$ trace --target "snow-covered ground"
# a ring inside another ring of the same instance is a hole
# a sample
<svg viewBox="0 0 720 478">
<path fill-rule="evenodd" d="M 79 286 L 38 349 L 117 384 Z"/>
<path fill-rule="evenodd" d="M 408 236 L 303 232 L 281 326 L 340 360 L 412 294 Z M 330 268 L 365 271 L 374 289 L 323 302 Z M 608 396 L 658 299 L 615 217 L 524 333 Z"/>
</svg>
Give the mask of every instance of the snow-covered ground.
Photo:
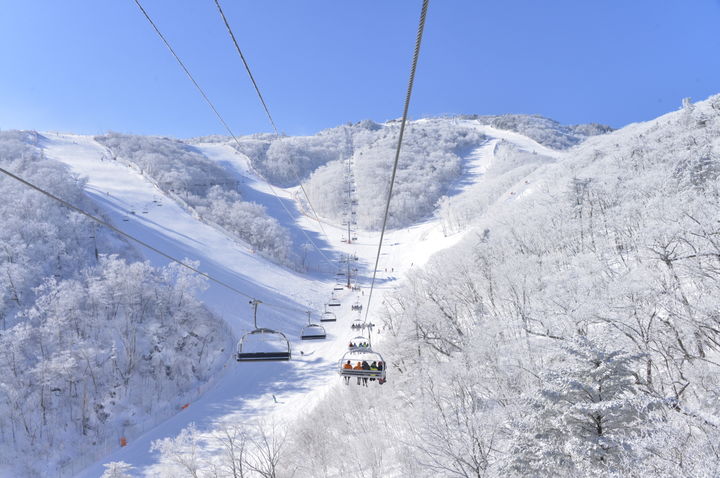
<svg viewBox="0 0 720 478">
<path fill-rule="evenodd" d="M 153 440 L 175 436 L 192 422 L 203 432 L 251 417 L 274 415 L 286 421 L 309 409 L 332 387 L 339 383 L 335 368 L 349 340 L 357 334 L 348 325 L 358 315 L 349 308 L 358 298 L 356 293 L 344 291 L 339 294 L 343 304 L 337 311 L 338 322 L 323 324 L 328 332 L 328 340 L 304 342 L 299 339 L 300 331 L 306 320 L 303 310 L 311 310 L 317 320 L 335 282 L 333 265 L 321 265 L 324 260 L 318 253 L 311 256 L 316 266 L 307 274 L 300 274 L 278 266 L 253 253 L 249 246 L 229 237 L 220 230 L 203 223 L 153 185 L 141 172 L 110 158 L 108 151 L 91 137 L 48 132 L 44 148 L 46 156 L 66 163 L 76 174 L 87 177 L 86 192 L 117 227 L 180 260 L 198 261 L 200 270 L 264 302 L 259 309 L 259 325 L 281 330 L 292 340 L 293 359 L 288 363 L 237 363 L 231 359 L 209 390 L 176 414 L 139 436 L 130 436 L 126 447 L 117 446 L 83 470 L 74 470 L 80 478 L 97 478 L 103 473 L 103 463 L 123 460 L 148 474 L 158 458 L 149 450 Z M 366 287 L 372 274 L 379 234 L 359 231 L 359 242 L 348 245 L 341 241 L 344 230 L 340 225 L 324 224 L 325 237 L 316 222 L 300 212 L 294 200 L 296 190 L 273 188 L 251 171 L 249 160 L 226 145 L 214 143 L 194 144 L 206 156 L 233 171 L 239 180 L 242 197 L 261 204 L 291 232 L 295 239 L 311 237 L 327 257 L 335 261 L 343 253 L 355 253 L 359 258 L 361 301 L 367 301 Z M 422 266 L 434 252 L 449 247 L 461 239 L 462 233 L 446 237 L 436 217 L 412 227 L 387 233 L 381 258 L 370 317 L 372 321 L 384 294 L 413 267 Z M 202 298 L 211 309 L 225 319 L 237 338 L 252 328 L 252 315 L 248 298 L 210 281 Z M 465 169 L 471 184 L 481 178 L 492 160 L 495 143 L 500 139 L 515 143 L 518 147 L 550 156 L 558 154 L 521 135 L 478 124 L 480 131 L 492 138 L 465 158 Z M 155 265 L 164 265 L 168 260 L 142 247 L 141 252 Z M 452 194 L 462 194 L 468 189 L 459 184 Z M 381 333 L 378 341 L 382 349 Z"/>
</svg>

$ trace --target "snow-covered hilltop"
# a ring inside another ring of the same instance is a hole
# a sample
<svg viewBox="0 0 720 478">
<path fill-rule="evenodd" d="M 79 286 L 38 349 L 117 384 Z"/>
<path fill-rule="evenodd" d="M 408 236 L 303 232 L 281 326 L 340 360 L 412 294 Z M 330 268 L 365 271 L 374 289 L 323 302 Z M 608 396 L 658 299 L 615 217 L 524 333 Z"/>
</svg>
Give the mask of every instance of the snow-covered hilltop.
<svg viewBox="0 0 720 478">
<path fill-rule="evenodd" d="M 114 476 L 371 476 L 718 476 L 720 457 L 713 445 L 720 441 L 719 258 L 720 99 L 719 95 L 652 121 L 613 131 L 598 125 L 563 126 L 539 116 L 511 115 L 419 119 L 408 124 L 398 177 L 370 320 L 377 325 L 373 341 L 389 365 L 386 385 L 345 386 L 336 374 L 337 361 L 357 334 L 349 325 L 358 315 L 349 305 L 368 298 L 364 291 L 341 290 L 337 322 L 325 324 L 329 339 L 310 343 L 298 338 L 309 308 L 317 319 L 332 290 L 343 253 L 358 256 L 358 285 L 365 289 L 374 259 L 384 198 L 399 124 L 366 121 L 336 127 L 308 137 L 209 137 L 186 140 L 111 134 L 95 137 L 52 133 L 0 132 L 0 166 L 109 221 L 122 230 L 242 291 L 247 297 L 199 277 L 1 175 L 3 227 L 0 231 L 0 316 L 4 325 L 0 341 L 0 476 L 102 476 Z M 259 325 L 284 331 L 291 340 L 293 359 L 288 363 L 237 363 L 229 357 L 238 338 L 252 327 L 248 296 L 262 300 Z M 349 167 L 357 200 L 358 242 L 343 244 Z M 322 227 L 312 219 L 299 182 L 322 218 Z"/>
</svg>

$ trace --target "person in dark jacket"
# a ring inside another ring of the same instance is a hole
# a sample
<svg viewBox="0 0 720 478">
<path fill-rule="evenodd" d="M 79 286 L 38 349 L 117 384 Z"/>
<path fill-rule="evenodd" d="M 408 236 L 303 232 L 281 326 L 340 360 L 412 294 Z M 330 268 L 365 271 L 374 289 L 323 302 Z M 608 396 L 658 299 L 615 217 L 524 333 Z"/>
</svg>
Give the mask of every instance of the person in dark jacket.
<svg viewBox="0 0 720 478">
<path fill-rule="evenodd" d="M 367 361 L 363 361 L 362 364 L 362 369 L 365 370 L 370 371 L 370 365 Z M 368 385 L 368 377 L 363 377 L 363 385 L 367 387 Z"/>
</svg>

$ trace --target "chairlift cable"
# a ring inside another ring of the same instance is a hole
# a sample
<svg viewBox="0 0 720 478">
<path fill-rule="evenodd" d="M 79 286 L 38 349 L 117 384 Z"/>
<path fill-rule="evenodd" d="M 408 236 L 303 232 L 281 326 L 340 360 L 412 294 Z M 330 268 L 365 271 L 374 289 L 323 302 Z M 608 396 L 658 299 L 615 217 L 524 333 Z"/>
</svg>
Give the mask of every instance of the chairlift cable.
<svg viewBox="0 0 720 478">
<path fill-rule="evenodd" d="M 232 29 L 226 17 L 218 0 L 214 0 L 215 3 L 238 54 L 251 81 L 259 99 L 271 124 L 277 138 L 279 139 L 280 135 L 279 131 L 256 81 L 253 75 L 246 59 L 240 48 Z M 294 173 L 301 190 L 324 236 L 328 238 L 321 221 L 296 171 Z"/>
<path fill-rule="evenodd" d="M 204 91 L 174 50 L 170 44 L 138 0 L 134 1 L 154 30 L 166 46 L 193 84 L 204 99 L 216 115 L 223 126 L 238 146 L 240 146 L 240 142 L 227 123 Z M 303 228 L 299 229 L 310 243 L 320 254 L 327 263 L 332 266 L 333 264 L 316 244 Z M 292 214 L 276 192 L 274 187 L 268 182 L 272 192 L 290 218 L 294 218 Z"/>
<path fill-rule="evenodd" d="M 407 120 L 408 112 L 420 50 L 429 0 L 423 0 L 412 63 L 402 118 L 389 187 L 382 226 L 369 293 L 364 321 L 367 323 L 374 286 L 384 237 L 392 194 L 398 166 L 403 136 Z M 371 331 L 367 334 L 370 338 Z"/>
<path fill-rule="evenodd" d="M 191 81 L 227 131 L 236 142 L 238 141 L 234 134 L 227 123 L 212 102 L 177 54 L 168 41 L 150 17 L 138 0 L 134 0 L 134 1 L 150 24 L 186 74 Z"/>
<path fill-rule="evenodd" d="M 223 281 L 216 278 L 172 256 L 134 236 L 119 229 L 106 221 L 95 216 L 61 198 L 18 176 L 5 169 L 0 167 L 0 172 L 17 181 L 58 202 L 64 206 L 89 218 L 97 223 L 110 229 L 124 237 L 133 241 L 181 266 L 246 298 L 255 299 L 252 295 L 247 294 Z M 293 312 L 306 312 L 304 310 L 263 302 L 267 306 L 282 310 Z"/>
</svg>

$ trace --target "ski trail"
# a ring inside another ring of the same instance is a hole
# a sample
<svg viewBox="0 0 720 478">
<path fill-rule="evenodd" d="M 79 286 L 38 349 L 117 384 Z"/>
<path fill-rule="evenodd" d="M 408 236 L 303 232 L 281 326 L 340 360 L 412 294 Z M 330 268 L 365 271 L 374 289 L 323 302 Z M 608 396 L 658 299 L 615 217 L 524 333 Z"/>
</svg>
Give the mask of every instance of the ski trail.
<svg viewBox="0 0 720 478">
<path fill-rule="evenodd" d="M 90 137 L 66 134 L 47 134 L 44 148 L 46 156 L 65 162 L 76 174 L 87 177 L 86 192 L 94 200 L 105 216 L 121 229 L 178 258 L 199 261 L 200 269 L 264 301 L 301 310 L 310 309 L 321 312 L 335 284 L 335 268 L 327 273 L 301 274 L 287 270 L 252 253 L 247 245 L 229 237 L 221 230 L 203 223 L 153 185 L 151 181 L 134 168 L 113 160 L 105 148 Z M 328 335 L 325 341 L 300 341 L 299 333 L 307 318 L 303 313 L 261 306 L 258 313 L 259 325 L 283 330 L 292 342 L 293 360 L 281 363 L 237 363 L 230 360 L 211 384 L 198 391 L 199 397 L 186 407 L 182 403 L 168 404 L 178 412 L 162 422 L 135 430 L 125 448 L 115 443 L 104 449 L 77 474 L 77 478 L 98 478 L 103 472 L 103 462 L 124 461 L 136 467 L 139 476 L 151 476 L 157 465 L 157 455 L 149 451 L 153 440 L 176 436 L 193 422 L 202 433 L 210 433 L 232 423 L 242 423 L 256 417 L 275 418 L 290 424 L 301 410 L 309 410 L 333 387 L 342 384 L 336 373 L 337 361 L 346 350 L 347 344 L 358 333 L 350 329 L 350 322 L 360 315 L 350 310 L 350 305 L 360 298 L 365 309 L 367 294 L 343 290 L 338 295 L 343 304 L 336 312 L 337 322 L 323 323 Z M 261 204 L 299 240 L 303 229 L 330 253 L 358 255 L 359 284 L 368 284 L 377 248 L 378 233 L 359 231 L 362 240 L 351 245 L 341 242 L 343 228 L 325 225 L 328 237 L 321 236 L 317 222 L 298 211 L 293 195 L 294 189 L 276 188 L 276 192 L 291 212 L 291 216 L 281 207 L 267 184 L 252 171 L 249 159 L 225 144 L 203 144 L 193 145 L 209 158 L 223 165 L 237 177 L 243 198 Z M 383 299 L 411 269 L 424 265 L 434 253 L 457 243 L 465 234 L 443 235 L 438 216 L 411 227 L 387 232 L 369 318 L 381 331 L 379 313 Z M 251 328 L 251 310 L 247 300 L 213 282 L 200 298 L 228 323 L 237 337 Z M 493 161 L 494 146 L 500 138 L 492 138 L 467 156 L 465 167 L 472 180 L 454 185 L 459 195 L 479 182 Z M 138 248 L 155 266 L 165 265 L 167 260 L 149 251 Z M 310 258 L 317 270 L 328 269 L 321 266 L 318 254 Z M 521 136 L 523 148 L 534 148 L 536 143 Z M 382 352 L 382 336 L 374 334 L 376 347 Z M 513 139 L 513 135 L 498 135 Z"/>
</svg>

